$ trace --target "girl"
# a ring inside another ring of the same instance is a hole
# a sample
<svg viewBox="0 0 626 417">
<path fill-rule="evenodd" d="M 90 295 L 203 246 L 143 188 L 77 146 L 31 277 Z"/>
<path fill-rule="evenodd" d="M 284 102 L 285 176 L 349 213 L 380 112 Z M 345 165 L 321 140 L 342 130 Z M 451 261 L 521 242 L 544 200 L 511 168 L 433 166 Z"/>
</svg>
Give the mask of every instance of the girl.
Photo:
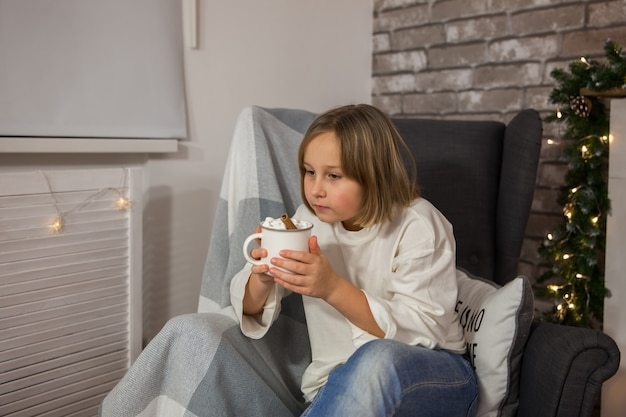
<svg viewBox="0 0 626 417">
<path fill-rule="evenodd" d="M 305 134 L 298 154 L 303 202 L 293 217 L 315 224 L 307 252 L 281 251 L 283 259 L 272 258 L 272 266 L 247 266 L 231 282 L 231 300 L 244 334 L 254 338 L 261 338 L 279 315 L 281 298 L 292 292 L 302 294 L 312 352 L 312 361 L 304 373 L 301 388 L 309 405 L 302 416 L 474 416 L 477 404 L 477 381 L 471 366 L 464 356 L 465 345 L 454 309 L 457 295 L 454 239 L 451 225 L 437 209 L 421 197 L 404 167 L 400 151 L 404 144 L 390 119 L 378 109 L 368 105 L 350 105 L 330 110 L 316 118 Z M 265 248 L 255 248 L 250 254 L 256 258 L 265 256 Z"/>
</svg>

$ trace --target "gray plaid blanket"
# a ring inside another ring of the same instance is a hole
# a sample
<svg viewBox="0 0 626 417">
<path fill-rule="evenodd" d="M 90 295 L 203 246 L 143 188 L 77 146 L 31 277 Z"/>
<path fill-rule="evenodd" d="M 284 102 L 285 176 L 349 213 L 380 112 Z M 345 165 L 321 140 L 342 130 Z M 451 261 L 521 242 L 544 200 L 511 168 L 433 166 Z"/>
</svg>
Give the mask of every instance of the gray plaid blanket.
<svg viewBox="0 0 626 417">
<path fill-rule="evenodd" d="M 301 300 L 296 294 L 284 299 L 281 315 L 264 338 L 256 341 L 243 336 L 230 306 L 229 287 L 231 279 L 245 264 L 242 254 L 242 242 L 266 216 L 276 217 L 285 212 L 292 214 L 300 203 L 299 178 L 296 155 L 303 133 L 316 115 L 302 110 L 268 109 L 253 106 L 243 110 L 238 119 L 223 181 L 202 281 L 198 313 L 180 316 L 170 320 L 143 351 L 124 377 L 101 403 L 100 416 L 169 416 L 266 417 L 298 416 L 303 409 L 300 378 L 310 360 L 310 351 Z"/>
<path fill-rule="evenodd" d="M 265 109 L 258 107 L 251 107 L 243 110 L 237 122 L 220 193 L 202 284 L 198 311 L 216 311 L 230 304 L 229 290 L 230 280 L 246 263 L 242 255 L 243 240 L 268 216 L 276 217 L 286 212 L 292 215 L 301 202 L 297 158 L 297 151 L 303 135 L 315 115 L 306 111 L 283 109 Z"/>
</svg>

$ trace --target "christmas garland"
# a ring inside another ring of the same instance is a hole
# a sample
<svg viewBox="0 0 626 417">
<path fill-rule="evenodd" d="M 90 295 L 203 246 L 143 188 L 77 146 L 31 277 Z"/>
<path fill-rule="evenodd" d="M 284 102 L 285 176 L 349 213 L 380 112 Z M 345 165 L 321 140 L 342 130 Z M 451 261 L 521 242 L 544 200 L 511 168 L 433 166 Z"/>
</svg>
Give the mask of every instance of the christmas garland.
<svg viewBox="0 0 626 417">
<path fill-rule="evenodd" d="M 544 314 L 544 320 L 564 324 L 585 327 L 600 327 L 603 319 L 604 298 L 610 293 L 604 284 L 604 258 L 606 235 L 606 219 L 610 206 L 607 181 L 609 118 L 603 99 L 608 96 L 626 96 L 626 55 L 618 44 L 610 40 L 604 46 L 606 61 L 602 62 L 582 58 L 569 64 L 569 71 L 560 68 L 552 70 L 551 75 L 556 81 L 556 86 L 549 97 L 550 102 L 558 106 L 555 114 L 545 117 L 546 122 L 565 123 L 564 138 L 570 142 L 565 151 L 565 157 L 568 163 L 568 171 L 557 202 L 563 207 L 562 221 L 555 230 L 547 235 L 538 250 L 542 258 L 550 262 L 553 266 L 538 278 L 538 282 L 547 286 L 536 289 L 537 295 L 554 300 L 554 307 Z"/>
</svg>

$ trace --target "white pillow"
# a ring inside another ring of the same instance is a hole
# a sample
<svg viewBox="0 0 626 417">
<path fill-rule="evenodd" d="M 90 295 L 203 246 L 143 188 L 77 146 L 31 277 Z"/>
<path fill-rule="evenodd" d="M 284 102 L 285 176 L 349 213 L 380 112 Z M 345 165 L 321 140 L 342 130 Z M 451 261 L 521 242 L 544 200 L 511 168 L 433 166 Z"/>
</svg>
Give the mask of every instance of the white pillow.
<svg viewBox="0 0 626 417">
<path fill-rule="evenodd" d="M 518 404 L 519 380 L 522 353 L 529 333 L 533 315 L 533 300 L 532 289 L 526 277 L 519 276 L 501 287 L 494 283 L 471 275 L 461 269 L 457 271 L 458 293 L 457 310 L 467 345 L 467 352 L 476 372 L 479 388 L 478 417 L 515 416 Z"/>
</svg>

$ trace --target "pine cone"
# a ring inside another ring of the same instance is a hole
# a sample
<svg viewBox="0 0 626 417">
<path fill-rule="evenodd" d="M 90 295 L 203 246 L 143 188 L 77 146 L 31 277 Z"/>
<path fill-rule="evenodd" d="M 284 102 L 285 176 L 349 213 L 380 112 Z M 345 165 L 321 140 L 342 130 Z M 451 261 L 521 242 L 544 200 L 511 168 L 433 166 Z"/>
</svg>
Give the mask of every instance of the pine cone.
<svg viewBox="0 0 626 417">
<path fill-rule="evenodd" d="M 584 96 L 578 96 L 571 98 L 570 103 L 571 108 L 577 116 L 582 117 L 588 117 L 591 111 L 592 103 L 590 99 Z"/>
</svg>

